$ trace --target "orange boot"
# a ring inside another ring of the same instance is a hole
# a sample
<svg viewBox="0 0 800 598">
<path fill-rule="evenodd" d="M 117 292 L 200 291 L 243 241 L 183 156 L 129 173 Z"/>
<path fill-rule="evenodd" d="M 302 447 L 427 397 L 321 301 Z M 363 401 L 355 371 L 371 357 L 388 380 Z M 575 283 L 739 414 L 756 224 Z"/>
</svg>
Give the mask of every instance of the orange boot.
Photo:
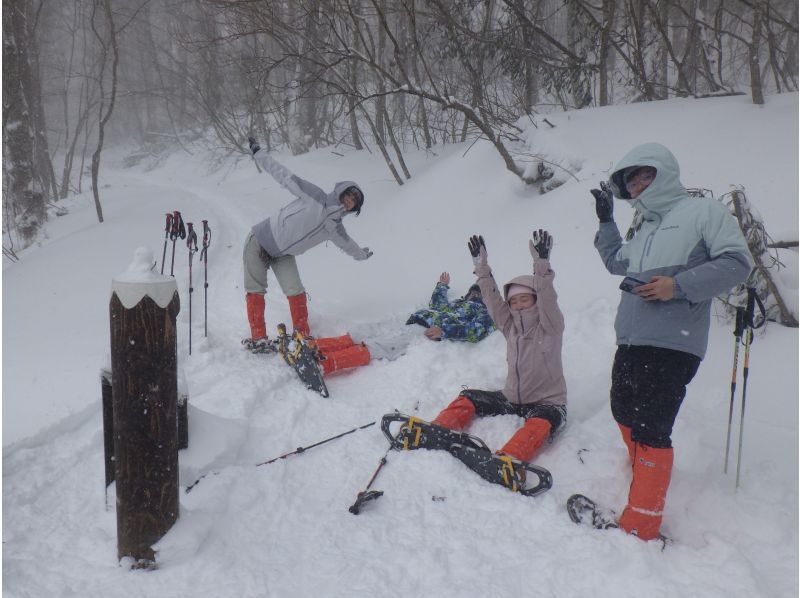
<svg viewBox="0 0 800 598">
<path fill-rule="evenodd" d="M 251 334 L 251 338 L 253 341 L 266 338 L 267 335 L 264 315 L 265 311 L 265 301 L 264 294 L 258 293 L 246 293 L 246 299 L 247 313 Z"/>
<path fill-rule="evenodd" d="M 321 352 L 326 353 L 338 351 L 353 346 L 355 343 L 349 334 L 337 337 L 315 338 L 313 342 Z"/>
<path fill-rule="evenodd" d="M 466 397 L 460 394 L 456 399 L 449 404 L 431 423 L 453 430 L 461 430 L 469 424 L 475 415 L 475 405 Z"/>
<path fill-rule="evenodd" d="M 639 443 L 634 443 L 633 479 L 630 488 L 628 502 L 619 521 L 619 527 L 629 533 L 634 534 L 644 541 L 658 538 L 666 496 L 670 480 L 673 461 L 673 449 L 648 447 Z"/>
<path fill-rule="evenodd" d="M 339 350 L 328 352 L 323 352 L 324 360 L 320 362 L 324 375 L 327 375 L 335 371 L 366 365 L 369 363 L 371 357 L 368 349 L 364 344 L 355 345 Z"/>
<path fill-rule="evenodd" d="M 522 428 L 519 429 L 498 452 L 509 456 L 520 461 L 529 462 L 544 443 L 550 434 L 551 428 L 550 422 L 541 418 L 534 417 L 526 420 Z"/>
<path fill-rule="evenodd" d="M 300 294 L 289 296 L 288 299 L 294 331 L 298 331 L 305 336 L 310 336 L 310 329 L 308 323 L 308 314 L 306 296 L 305 292 Z"/>
<path fill-rule="evenodd" d="M 634 457 L 635 446 L 631 436 L 632 433 L 631 428 L 618 423 L 619 428 L 624 442 L 628 451 L 630 461 L 633 463 Z"/>
</svg>

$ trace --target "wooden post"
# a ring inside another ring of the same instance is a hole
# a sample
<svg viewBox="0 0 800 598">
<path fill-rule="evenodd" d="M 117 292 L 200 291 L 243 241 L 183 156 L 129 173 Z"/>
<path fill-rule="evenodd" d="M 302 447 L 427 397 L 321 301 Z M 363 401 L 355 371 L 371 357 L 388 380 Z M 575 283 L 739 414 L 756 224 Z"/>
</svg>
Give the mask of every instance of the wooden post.
<svg viewBox="0 0 800 598">
<path fill-rule="evenodd" d="M 103 368 L 100 373 L 101 379 L 101 388 L 103 420 L 104 442 L 105 482 L 106 489 L 115 480 L 114 463 L 114 445 L 113 422 L 113 404 L 112 377 L 110 369 Z"/>
<path fill-rule="evenodd" d="M 177 448 L 180 450 L 188 448 L 188 394 L 179 391 L 177 403 L 177 435 L 178 441 Z"/>
<path fill-rule="evenodd" d="M 118 558 L 132 557 L 135 568 L 155 568 L 155 553 L 152 547 L 173 525 L 179 514 L 177 435 L 177 382 L 176 319 L 180 306 L 175 279 L 155 272 L 152 252 L 145 248 L 138 248 L 129 270 L 113 279 L 110 304 L 114 447 L 117 515 Z"/>
</svg>

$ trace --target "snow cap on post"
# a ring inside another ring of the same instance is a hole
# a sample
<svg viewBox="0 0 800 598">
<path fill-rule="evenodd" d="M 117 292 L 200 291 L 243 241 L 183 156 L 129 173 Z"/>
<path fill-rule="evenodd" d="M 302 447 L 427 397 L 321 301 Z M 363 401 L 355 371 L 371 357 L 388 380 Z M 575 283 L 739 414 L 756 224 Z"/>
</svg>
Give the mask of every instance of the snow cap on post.
<svg viewBox="0 0 800 598">
<path fill-rule="evenodd" d="M 151 250 L 145 247 L 138 247 L 134 253 L 134 258 L 126 271 L 112 278 L 112 294 L 116 293 L 120 301 L 126 309 L 131 309 L 141 301 L 143 297 L 148 296 L 161 308 L 166 308 L 177 291 L 177 284 L 173 277 L 163 275 L 155 270 L 155 261 Z"/>
</svg>

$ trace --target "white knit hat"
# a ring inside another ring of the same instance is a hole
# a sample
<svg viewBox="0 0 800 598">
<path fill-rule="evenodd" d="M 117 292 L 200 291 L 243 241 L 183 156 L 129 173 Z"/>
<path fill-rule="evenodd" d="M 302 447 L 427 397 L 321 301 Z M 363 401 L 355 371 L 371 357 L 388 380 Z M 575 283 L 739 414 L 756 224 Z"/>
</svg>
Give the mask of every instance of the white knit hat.
<svg viewBox="0 0 800 598">
<path fill-rule="evenodd" d="M 533 289 L 524 285 L 514 283 L 509 286 L 507 291 L 506 298 L 507 301 L 511 299 L 513 296 L 521 294 L 535 294 Z"/>
</svg>

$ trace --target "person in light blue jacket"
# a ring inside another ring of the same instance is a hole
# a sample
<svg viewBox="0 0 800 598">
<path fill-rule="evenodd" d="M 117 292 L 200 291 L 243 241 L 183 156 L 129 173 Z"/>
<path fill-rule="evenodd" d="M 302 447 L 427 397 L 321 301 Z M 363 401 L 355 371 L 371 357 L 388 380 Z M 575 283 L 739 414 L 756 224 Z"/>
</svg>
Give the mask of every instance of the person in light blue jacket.
<svg viewBox="0 0 800 598">
<path fill-rule="evenodd" d="M 625 277 L 615 323 L 617 347 L 612 373 L 611 410 L 629 452 L 633 473 L 628 502 L 617 524 L 625 531 L 645 540 L 658 538 L 673 461 L 672 429 L 687 388 L 707 350 L 712 298 L 746 280 L 754 263 L 736 219 L 723 204 L 712 199 L 691 197 L 681 183 L 678 161 L 666 147 L 655 142 L 634 147 L 614 168 L 609 183 L 591 190 L 600 224 L 594 243 L 608 272 Z M 613 218 L 613 196 L 630 203 L 642 217 L 640 227 L 624 241 Z"/>
<path fill-rule="evenodd" d="M 244 285 L 251 336 L 241 342 L 252 352 L 268 352 L 272 346 L 268 343 L 264 315 L 265 303 L 264 298 L 267 288 L 267 270 L 271 268 L 288 300 L 294 329 L 306 335 L 310 334 L 305 290 L 300 279 L 295 257 L 325 241 L 331 241 L 344 252 L 356 260 L 367 260 L 373 253 L 366 247 L 360 247 L 347 233 L 341 220 L 349 214 L 359 215 L 365 198 L 362 189 L 353 181 L 338 181 L 331 192 L 327 192 L 310 182 L 295 175 L 262 150 L 254 138 L 249 138 L 249 147 L 257 163 L 280 184 L 297 197 L 278 212 L 253 226 L 246 239 L 243 255 L 244 269 Z"/>
</svg>

